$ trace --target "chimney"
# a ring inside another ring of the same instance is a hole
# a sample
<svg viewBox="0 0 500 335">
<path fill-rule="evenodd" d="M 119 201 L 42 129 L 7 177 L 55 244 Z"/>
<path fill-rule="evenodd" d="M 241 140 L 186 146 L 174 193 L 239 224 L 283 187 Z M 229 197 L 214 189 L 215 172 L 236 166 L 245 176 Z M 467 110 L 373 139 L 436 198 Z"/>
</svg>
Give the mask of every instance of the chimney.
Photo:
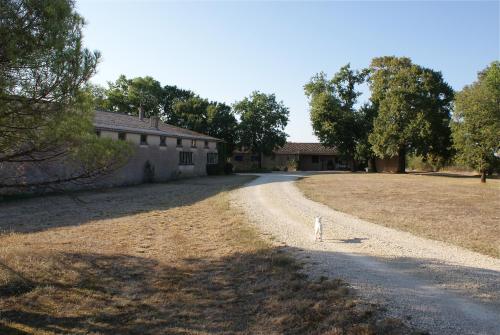
<svg viewBox="0 0 500 335">
<path fill-rule="evenodd" d="M 150 118 L 150 127 L 153 128 L 158 129 L 159 119 L 159 117 L 154 115 L 153 114 Z"/>
<path fill-rule="evenodd" d="M 139 108 L 139 118 L 141 121 L 144 120 L 144 110 L 141 105 Z"/>
</svg>

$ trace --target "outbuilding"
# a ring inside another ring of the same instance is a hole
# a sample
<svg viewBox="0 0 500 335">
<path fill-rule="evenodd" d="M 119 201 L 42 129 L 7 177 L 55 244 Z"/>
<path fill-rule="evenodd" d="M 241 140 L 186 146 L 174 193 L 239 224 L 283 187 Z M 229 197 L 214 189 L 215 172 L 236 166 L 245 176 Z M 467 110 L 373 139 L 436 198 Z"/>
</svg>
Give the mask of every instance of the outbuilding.
<svg viewBox="0 0 500 335">
<path fill-rule="evenodd" d="M 287 142 L 283 147 L 275 149 L 271 155 L 262 155 L 262 168 L 270 170 L 289 170 L 317 171 L 328 170 L 349 170 L 351 166 L 349 162 L 340 157 L 336 148 L 327 147 L 319 143 L 309 143 Z M 246 171 L 258 168 L 259 155 L 245 150 L 238 150 L 233 152 L 231 160 L 234 167 L 235 171 Z"/>
</svg>

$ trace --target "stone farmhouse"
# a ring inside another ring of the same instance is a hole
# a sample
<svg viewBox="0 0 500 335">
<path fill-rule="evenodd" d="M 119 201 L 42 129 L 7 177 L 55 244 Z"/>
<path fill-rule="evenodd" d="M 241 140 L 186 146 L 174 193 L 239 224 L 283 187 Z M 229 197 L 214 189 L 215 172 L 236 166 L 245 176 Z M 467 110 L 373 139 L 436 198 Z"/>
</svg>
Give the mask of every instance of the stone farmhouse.
<svg viewBox="0 0 500 335">
<path fill-rule="evenodd" d="M 217 143 L 223 140 L 189 130 L 173 126 L 162 122 L 157 117 L 145 118 L 142 113 L 138 116 L 100 111 L 96 111 L 93 122 L 96 134 L 101 137 L 110 138 L 119 141 L 126 141 L 133 144 L 133 153 L 125 165 L 106 175 L 71 183 L 61 184 L 61 188 L 69 190 L 107 187 L 138 184 L 145 182 L 159 182 L 182 178 L 207 175 L 207 166 L 218 164 L 218 156 Z M 18 180 L 19 184 L 38 183 L 54 179 L 50 177 L 56 175 L 63 179 L 75 172 L 75 167 L 63 159 L 59 160 L 52 160 L 38 164 L 13 163 L 5 164 L 0 164 L 0 174 L 3 178 Z M 0 195 L 18 193 L 16 189 L 2 188 Z"/>
<path fill-rule="evenodd" d="M 94 121 L 95 129 L 98 136 L 131 142 L 135 145 L 135 152 L 126 165 L 116 171 L 111 175 L 105 178 L 107 183 L 115 185 L 136 184 L 146 181 L 164 181 L 181 178 L 207 175 L 207 165 L 218 164 L 217 143 L 223 140 L 206 135 L 167 124 L 161 121 L 157 117 L 145 118 L 142 112 L 137 116 L 100 111 L 96 111 Z"/>
<path fill-rule="evenodd" d="M 262 158 L 262 168 L 272 170 L 291 171 L 298 170 L 311 171 L 334 170 L 349 170 L 351 167 L 350 163 L 340 157 L 336 149 L 326 147 L 319 143 L 305 143 L 287 142 L 284 146 L 273 151 L 272 155 L 264 155 Z M 259 155 L 243 150 L 238 150 L 233 152 L 231 160 L 235 171 L 246 171 L 258 168 Z"/>
</svg>

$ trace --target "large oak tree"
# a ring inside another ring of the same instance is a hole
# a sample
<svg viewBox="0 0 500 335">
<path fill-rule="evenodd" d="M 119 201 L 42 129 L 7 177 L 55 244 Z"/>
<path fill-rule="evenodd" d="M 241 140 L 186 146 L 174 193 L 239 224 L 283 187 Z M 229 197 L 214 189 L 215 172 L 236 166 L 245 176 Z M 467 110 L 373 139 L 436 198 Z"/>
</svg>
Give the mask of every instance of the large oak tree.
<svg viewBox="0 0 500 335">
<path fill-rule="evenodd" d="M 399 156 L 399 172 L 405 172 L 405 155 L 409 152 L 422 156 L 428 159 L 445 159 L 450 156 L 451 142 L 450 118 L 453 96 L 453 90 L 444 80 L 441 73 L 412 63 L 409 58 L 389 56 L 372 59 L 370 67 L 370 86 L 372 94 L 371 99 L 379 111 L 373 125 L 373 130 L 369 137 L 369 141 L 375 154 L 381 158 Z"/>
<path fill-rule="evenodd" d="M 486 175 L 488 170 L 499 164 L 500 144 L 500 62 L 496 61 L 479 73 L 477 81 L 466 87 L 457 94 L 456 98 L 454 116 L 454 122 L 452 123 L 454 148 L 456 148 L 458 160 L 477 170 L 481 173 L 481 182 L 486 182 Z"/>
</svg>

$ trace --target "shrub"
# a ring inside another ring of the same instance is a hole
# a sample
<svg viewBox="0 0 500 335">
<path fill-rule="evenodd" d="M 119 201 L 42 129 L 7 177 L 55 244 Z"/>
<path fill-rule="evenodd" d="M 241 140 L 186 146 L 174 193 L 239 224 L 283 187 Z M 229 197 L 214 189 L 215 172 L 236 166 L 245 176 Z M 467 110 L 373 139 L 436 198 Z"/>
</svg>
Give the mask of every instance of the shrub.
<svg viewBox="0 0 500 335">
<path fill-rule="evenodd" d="M 224 166 L 224 172 L 227 176 L 228 175 L 233 173 L 233 164 L 232 164 L 228 162 Z"/>
</svg>

